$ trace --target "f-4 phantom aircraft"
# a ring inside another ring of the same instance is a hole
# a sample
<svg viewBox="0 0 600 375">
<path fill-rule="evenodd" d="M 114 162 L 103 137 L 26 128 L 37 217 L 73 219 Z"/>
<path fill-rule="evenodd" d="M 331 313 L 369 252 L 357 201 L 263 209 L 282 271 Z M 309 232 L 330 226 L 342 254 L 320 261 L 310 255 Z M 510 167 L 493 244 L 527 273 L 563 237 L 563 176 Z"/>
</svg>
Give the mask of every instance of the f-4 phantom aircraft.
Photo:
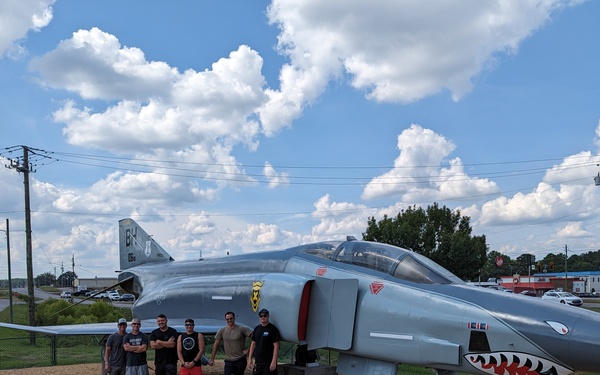
<svg viewBox="0 0 600 375">
<path fill-rule="evenodd" d="M 325 348 L 339 352 L 337 373 L 347 375 L 395 375 L 398 363 L 419 365 L 435 369 L 438 375 L 456 375 L 460 373 L 506 375 L 565 375 L 580 371 L 594 372 L 600 369 L 600 314 L 579 308 L 551 303 L 540 299 L 489 290 L 468 285 L 447 270 L 427 258 L 409 250 L 374 242 L 358 241 L 351 237 L 343 241 L 329 241 L 303 245 L 279 251 L 255 253 L 192 261 L 176 261 L 139 226 L 131 219 L 119 220 L 121 287 L 139 296 L 132 308 L 133 316 L 142 320 L 142 330 L 148 332 L 156 327 L 155 317 L 162 312 L 169 318 L 169 325 L 183 333 L 185 319 L 191 317 L 196 321 L 196 330 L 213 335 L 223 324 L 225 311 L 236 311 L 238 322 L 252 327 L 258 324 L 257 311 L 267 308 L 284 341 L 305 345 L 309 350 Z M 0 326 L 54 334 L 108 334 L 115 331 L 115 325 L 110 323 L 61 326 L 32 327 L 4 323 Z"/>
</svg>

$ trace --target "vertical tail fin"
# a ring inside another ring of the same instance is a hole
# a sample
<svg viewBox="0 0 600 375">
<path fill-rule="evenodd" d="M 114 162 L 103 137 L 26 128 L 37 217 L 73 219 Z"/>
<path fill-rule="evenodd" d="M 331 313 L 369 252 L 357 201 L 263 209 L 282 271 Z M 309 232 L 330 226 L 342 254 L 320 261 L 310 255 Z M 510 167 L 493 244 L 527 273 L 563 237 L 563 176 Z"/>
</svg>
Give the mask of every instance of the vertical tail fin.
<svg viewBox="0 0 600 375">
<path fill-rule="evenodd" d="M 120 269 L 123 270 L 139 265 L 148 263 L 165 262 L 174 260 L 166 251 L 132 219 L 127 218 L 119 221 L 119 239 L 120 261 Z"/>
</svg>

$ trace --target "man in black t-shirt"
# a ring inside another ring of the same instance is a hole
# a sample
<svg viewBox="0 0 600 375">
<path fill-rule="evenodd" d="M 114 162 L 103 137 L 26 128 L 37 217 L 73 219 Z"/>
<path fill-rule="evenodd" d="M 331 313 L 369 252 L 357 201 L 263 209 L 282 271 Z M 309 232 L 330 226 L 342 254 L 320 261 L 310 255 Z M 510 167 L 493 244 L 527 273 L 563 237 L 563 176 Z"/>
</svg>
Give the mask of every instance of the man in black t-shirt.
<svg viewBox="0 0 600 375">
<path fill-rule="evenodd" d="M 155 350 L 155 371 L 156 375 L 177 375 L 177 351 L 176 347 L 177 343 L 177 331 L 173 328 L 167 325 L 168 320 L 164 314 L 160 314 L 156 317 L 158 328 L 152 331 L 150 337 L 150 347 Z"/>
<path fill-rule="evenodd" d="M 141 324 L 139 319 L 133 317 L 131 324 L 131 332 L 126 334 L 123 339 L 123 349 L 127 352 L 126 361 L 126 375 L 149 375 L 148 369 L 146 352 L 148 345 L 148 339 L 146 335 L 140 331 Z"/>
<path fill-rule="evenodd" d="M 248 366 L 253 368 L 253 375 L 275 375 L 277 372 L 277 359 L 279 348 L 280 334 L 278 328 L 269 321 L 269 311 L 263 308 L 259 313 L 261 325 L 256 326 L 252 335 L 252 340 L 249 351 L 249 361 Z M 253 364 L 252 357 L 254 353 L 255 359 L 255 363 Z"/>
</svg>

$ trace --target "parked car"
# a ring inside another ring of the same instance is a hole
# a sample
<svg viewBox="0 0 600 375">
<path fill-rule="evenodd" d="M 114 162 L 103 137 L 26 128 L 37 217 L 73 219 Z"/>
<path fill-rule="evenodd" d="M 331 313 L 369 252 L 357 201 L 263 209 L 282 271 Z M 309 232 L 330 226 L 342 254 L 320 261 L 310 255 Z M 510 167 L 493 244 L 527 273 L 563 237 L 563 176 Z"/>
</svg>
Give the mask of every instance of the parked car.
<svg viewBox="0 0 600 375">
<path fill-rule="evenodd" d="M 513 291 L 512 290 L 501 285 L 493 285 L 486 287 L 489 289 L 496 290 L 509 293 L 513 293 Z"/>
<path fill-rule="evenodd" d="M 95 294 L 97 292 L 95 291 L 89 291 L 84 294 L 86 295 L 84 296 L 89 297 Z"/>
<path fill-rule="evenodd" d="M 565 304 L 576 306 L 580 306 L 584 303 L 582 299 L 572 294 L 567 292 L 562 292 L 550 291 L 545 293 L 542 297 L 542 299 L 560 303 Z"/>
<path fill-rule="evenodd" d="M 71 293 L 72 292 L 67 291 L 63 291 L 62 293 L 61 291 L 60 298 L 70 299 L 72 298 Z"/>
<path fill-rule="evenodd" d="M 107 291 L 106 293 L 111 301 L 119 301 L 120 299 L 120 294 L 116 291 Z"/>
<path fill-rule="evenodd" d="M 581 298 L 597 298 L 598 296 L 592 293 L 589 293 L 584 292 L 580 293 L 575 293 L 573 294 Z"/>
<path fill-rule="evenodd" d="M 72 293 L 73 296 L 85 296 L 88 291 L 89 293 L 89 290 L 85 289 L 81 290 L 79 290 Z"/>
<path fill-rule="evenodd" d="M 135 296 L 132 294 L 126 294 L 128 293 L 121 295 L 120 300 L 123 301 L 133 301 L 135 300 Z"/>
<path fill-rule="evenodd" d="M 537 295 L 535 291 L 530 289 L 528 289 L 520 292 L 520 294 L 528 296 L 531 296 L 536 297 Z"/>
<path fill-rule="evenodd" d="M 109 295 L 105 292 L 101 292 L 103 293 L 97 293 L 92 296 L 96 299 L 109 299 Z"/>
</svg>

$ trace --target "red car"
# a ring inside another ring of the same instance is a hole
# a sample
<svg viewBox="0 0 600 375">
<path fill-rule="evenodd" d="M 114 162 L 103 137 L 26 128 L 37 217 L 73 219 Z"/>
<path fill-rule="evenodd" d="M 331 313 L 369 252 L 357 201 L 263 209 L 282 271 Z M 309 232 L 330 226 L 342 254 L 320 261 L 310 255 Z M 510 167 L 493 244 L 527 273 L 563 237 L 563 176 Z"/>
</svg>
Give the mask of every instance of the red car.
<svg viewBox="0 0 600 375">
<path fill-rule="evenodd" d="M 520 294 L 530 296 L 537 297 L 537 293 L 533 290 L 524 290 L 519 293 Z"/>
</svg>

